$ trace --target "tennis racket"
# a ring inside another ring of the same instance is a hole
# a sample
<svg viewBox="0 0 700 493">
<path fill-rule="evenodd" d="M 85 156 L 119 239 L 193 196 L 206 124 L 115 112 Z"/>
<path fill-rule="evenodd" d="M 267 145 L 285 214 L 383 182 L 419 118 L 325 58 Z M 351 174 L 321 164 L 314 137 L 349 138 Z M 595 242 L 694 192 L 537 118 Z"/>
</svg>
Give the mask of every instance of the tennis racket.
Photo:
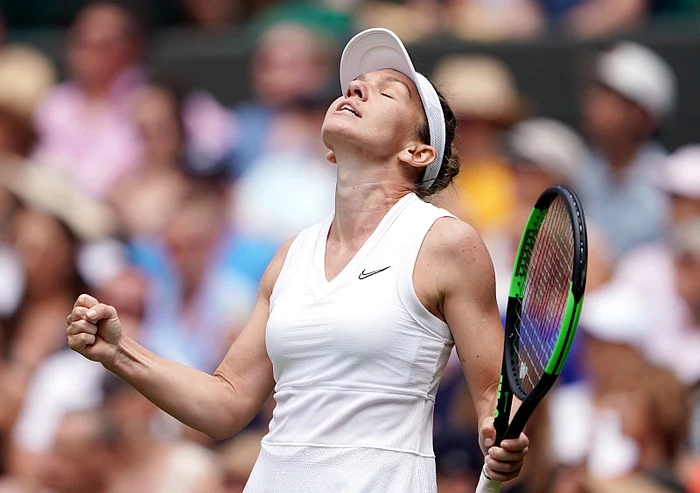
<svg viewBox="0 0 700 493">
<path fill-rule="evenodd" d="M 511 281 L 506 315 L 505 340 L 502 366 L 494 424 L 497 434 L 495 445 L 499 445 L 502 440 L 519 437 L 532 413 L 552 386 L 561 372 L 573 341 L 583 302 L 587 263 L 587 234 L 583 210 L 576 194 L 567 187 L 556 186 L 543 191 L 530 214 L 519 245 Z M 484 467 L 476 493 L 495 493 L 500 491 L 500 483 L 487 477 Z M 522 403 L 510 421 L 513 396 L 517 397 Z"/>
</svg>

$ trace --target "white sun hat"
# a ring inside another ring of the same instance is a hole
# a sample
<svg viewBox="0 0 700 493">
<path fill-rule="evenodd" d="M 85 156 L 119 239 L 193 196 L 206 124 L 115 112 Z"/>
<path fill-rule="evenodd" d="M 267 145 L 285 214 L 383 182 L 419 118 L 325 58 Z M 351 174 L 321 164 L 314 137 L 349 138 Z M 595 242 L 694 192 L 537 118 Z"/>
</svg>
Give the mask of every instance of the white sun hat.
<svg viewBox="0 0 700 493">
<path fill-rule="evenodd" d="M 676 77 L 670 65 L 658 54 L 645 46 L 629 41 L 624 41 L 617 44 L 611 51 L 605 52 L 598 58 L 597 67 L 597 77 L 603 83 L 639 105 L 651 114 L 657 121 L 661 121 L 672 113 L 676 96 Z"/>
<path fill-rule="evenodd" d="M 436 89 L 426 77 L 416 71 L 406 49 L 398 36 L 388 29 L 380 28 L 372 28 L 361 32 L 352 38 L 347 44 L 342 55 L 340 65 L 340 74 L 341 90 L 345 91 L 350 83 L 359 76 L 366 73 L 386 69 L 395 70 L 403 74 L 411 80 L 417 87 L 426 116 L 430 134 L 430 145 L 436 149 L 437 155 L 434 161 L 426 168 L 423 178 L 423 187 L 427 189 L 432 185 L 439 173 L 444 154 L 446 135 L 444 116 Z"/>
<path fill-rule="evenodd" d="M 662 190 L 670 194 L 696 200 L 700 200 L 700 145 L 696 144 L 689 144 L 680 148 L 667 158 L 665 165 L 660 171 L 657 183 Z"/>
</svg>

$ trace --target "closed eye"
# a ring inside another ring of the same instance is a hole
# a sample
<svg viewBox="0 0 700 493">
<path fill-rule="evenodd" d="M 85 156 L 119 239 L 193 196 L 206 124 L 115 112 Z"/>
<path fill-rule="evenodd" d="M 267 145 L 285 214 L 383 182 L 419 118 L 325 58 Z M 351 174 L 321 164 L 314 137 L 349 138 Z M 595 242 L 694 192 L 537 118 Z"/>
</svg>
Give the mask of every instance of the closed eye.
<svg viewBox="0 0 700 493">
<path fill-rule="evenodd" d="M 381 93 L 382 96 L 392 99 L 395 99 L 392 96 L 386 93 Z"/>
</svg>

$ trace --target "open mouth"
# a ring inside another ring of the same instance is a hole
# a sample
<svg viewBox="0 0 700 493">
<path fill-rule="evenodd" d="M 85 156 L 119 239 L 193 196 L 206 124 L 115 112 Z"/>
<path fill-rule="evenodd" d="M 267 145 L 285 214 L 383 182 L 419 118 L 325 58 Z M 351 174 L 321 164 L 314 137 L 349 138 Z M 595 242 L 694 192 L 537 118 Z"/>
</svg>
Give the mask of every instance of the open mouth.
<svg viewBox="0 0 700 493">
<path fill-rule="evenodd" d="M 338 107 L 337 111 L 342 112 L 347 112 L 352 114 L 357 117 L 360 117 L 359 113 L 352 108 L 348 103 L 343 103 Z"/>
</svg>

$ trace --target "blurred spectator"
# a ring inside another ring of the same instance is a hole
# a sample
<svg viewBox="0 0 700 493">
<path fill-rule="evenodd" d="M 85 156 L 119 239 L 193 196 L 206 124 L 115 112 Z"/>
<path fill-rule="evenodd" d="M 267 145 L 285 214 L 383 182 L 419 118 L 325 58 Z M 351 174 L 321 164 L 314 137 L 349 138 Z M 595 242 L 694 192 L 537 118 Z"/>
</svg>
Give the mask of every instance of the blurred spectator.
<svg viewBox="0 0 700 493">
<path fill-rule="evenodd" d="M 11 460 L 12 471 L 30 483 L 35 482 L 40 474 L 40 467 L 49 451 L 58 426 L 64 416 L 73 412 L 95 410 L 102 402 L 102 384 L 106 371 L 101 365 L 96 365 L 73 351 L 66 348 L 47 358 L 38 368 L 29 385 L 21 412 L 14 427 Z M 122 271 L 95 291 L 95 295 L 103 302 L 116 307 L 119 311 L 123 331 L 130 337 L 138 340 L 143 313 L 147 287 L 143 275 L 137 271 L 130 269 Z"/>
<path fill-rule="evenodd" d="M 581 161 L 585 157 L 586 148 L 582 139 L 573 129 L 558 121 L 547 118 L 534 118 L 515 125 L 505 138 L 505 144 L 515 181 L 518 185 L 513 194 L 514 206 L 503 228 L 486 229 L 483 236 L 493 259 L 496 276 L 497 298 L 504 314 L 506 306 L 513 264 L 522 232 L 532 208 L 539 196 L 546 188 L 556 185 L 574 186 L 579 179 Z M 587 275 L 587 291 L 591 292 L 604 283 L 611 275 L 612 263 L 607 246 L 593 224 L 589 224 L 589 261 Z"/>
<path fill-rule="evenodd" d="M 22 272 L 21 277 L 5 279 L 15 284 L 10 287 L 18 293 L 16 306 L 10 307 L 0 322 L 0 347 L 2 354 L 0 365 L 0 392 L 3 396 L 3 405 L 0 409 L 0 439 L 7 438 L 22 404 L 29 380 L 40 363 L 50 354 L 63 347 L 66 310 L 70 310 L 76 297 L 86 289 L 77 266 L 80 244 L 109 234 L 114 225 L 108 210 L 79 193 L 71 184 L 44 169 L 28 166 L 21 166 L 5 177 L 2 187 L 13 195 L 18 206 L 11 216 L 10 243 L 16 253 L 16 261 Z"/>
<path fill-rule="evenodd" d="M 697 360 L 697 356 L 700 351 L 700 216 L 677 225 L 674 235 L 673 243 L 674 259 L 675 294 L 682 303 L 681 310 L 677 311 L 679 318 L 672 322 L 678 322 L 677 326 L 670 325 L 667 318 L 669 333 L 659 334 L 657 340 L 653 341 L 656 357 L 676 370 L 680 376 L 689 383 L 695 384 L 700 382 L 700 364 Z M 690 359 L 692 355 L 696 356 L 694 360 Z M 675 329 L 676 333 L 672 334 Z"/>
<path fill-rule="evenodd" d="M 13 359 L 32 368 L 47 355 L 63 343 L 63 335 L 55 332 L 55 327 L 64 325 L 66 307 L 71 308 L 74 300 L 84 289 L 84 283 L 77 269 L 78 255 L 81 244 L 102 238 L 115 231 L 116 224 L 110 211 L 100 203 L 83 194 L 65 179 L 46 170 L 28 166 L 21 166 L 1 185 L 13 194 L 18 203 L 18 210 L 13 214 L 11 240 L 25 274 L 22 287 L 18 287 L 23 293 L 23 298 L 5 326 L 7 335 L 13 341 L 8 350 Z"/>
<path fill-rule="evenodd" d="M 639 450 L 636 473 L 648 477 L 651 482 L 666 486 L 675 491 L 684 489 L 677 470 L 679 456 L 685 444 L 690 416 L 690 398 L 688 390 L 671 371 L 650 366 L 642 372 L 629 379 L 626 386 L 610 398 L 610 405 L 618 410 L 621 417 L 622 433 L 634 440 Z"/>
<path fill-rule="evenodd" d="M 104 383 L 105 402 L 104 408 L 114 421 L 117 438 L 111 462 L 112 472 L 106 492 L 111 493 L 133 493 L 134 491 L 160 493 L 223 493 L 223 475 L 218 462 L 211 452 L 195 444 L 181 441 L 166 441 L 155 436 L 151 430 L 154 418 L 161 412 L 137 391 L 112 374 L 107 374 Z"/>
<path fill-rule="evenodd" d="M 551 434 L 553 455 L 560 464 L 572 467 L 584 465 L 590 474 L 596 477 L 619 477 L 629 473 L 635 469 L 639 456 L 639 449 L 634 441 L 623 433 L 620 413 L 615 408 L 605 405 L 605 399 L 628 387 L 629 379 L 635 379 L 648 365 L 643 355 L 644 339 L 651 327 L 642 301 L 635 297 L 633 291 L 617 286 L 608 285 L 587 296 L 581 319 L 584 370 L 587 376 L 586 380 L 556 388 L 550 395 Z"/>
<path fill-rule="evenodd" d="M 236 175 L 245 171 L 257 157 L 276 144 L 270 134 L 278 112 L 302 97 L 320 92 L 331 83 L 331 63 L 335 54 L 333 43 L 318 31 L 302 25 L 282 22 L 271 26 L 262 34 L 255 49 L 251 68 L 253 100 L 234 107 L 235 118 L 246 123 L 240 127 L 229 159 Z"/>
<path fill-rule="evenodd" d="M 160 235 L 186 192 L 187 187 L 184 172 L 188 170 L 199 175 L 217 173 L 222 166 L 221 160 L 233 130 L 233 120 L 228 112 L 206 92 L 188 90 L 182 83 L 173 80 L 154 78 L 137 93 L 134 101 L 133 118 L 143 142 L 143 157 L 138 167 L 117 182 L 109 193 L 109 199 L 119 214 L 126 232 L 129 236 Z"/>
<path fill-rule="evenodd" d="M 137 133 L 130 119 L 129 108 L 135 93 L 143 84 L 140 64 L 145 41 L 145 35 L 141 17 L 124 3 L 113 0 L 98 0 L 81 10 L 71 28 L 68 44 L 67 63 L 71 80 L 58 86 L 51 91 L 37 112 L 36 123 L 39 136 L 39 144 L 35 154 L 37 159 L 54 169 L 67 173 L 84 189 L 98 196 L 104 196 L 115 181 L 137 164 L 141 150 Z"/>
<path fill-rule="evenodd" d="M 636 43 L 621 42 L 610 51 L 600 54 L 596 61 L 594 77 L 585 94 L 582 111 L 584 128 L 594 147 L 594 152 L 582 170 L 582 180 L 579 188 L 588 217 L 602 228 L 618 254 L 646 241 L 657 239 L 663 230 L 667 216 L 667 204 L 664 196 L 653 184 L 665 157 L 665 151 L 652 139 L 673 109 L 676 90 L 674 74 L 668 64 L 654 52 Z"/>
<path fill-rule="evenodd" d="M 186 135 L 184 119 L 184 109 L 186 93 L 176 85 L 166 82 L 154 81 L 140 91 L 135 99 L 134 119 L 143 140 L 144 146 L 143 160 L 138 169 L 119 180 L 109 195 L 109 199 L 119 214 L 126 232 L 129 236 L 160 235 L 175 212 L 187 189 L 186 179 L 182 171 L 185 156 Z"/>
<path fill-rule="evenodd" d="M 243 490 L 259 454 L 261 446 L 260 442 L 264 435 L 263 432 L 249 430 L 241 432 L 237 435 L 229 442 L 219 449 L 220 460 L 223 468 L 227 493 L 242 493 Z"/>
<path fill-rule="evenodd" d="M 620 416 L 622 433 L 633 440 L 638 450 L 634 470 L 617 478 L 591 478 L 588 482 L 588 487 L 594 492 L 656 492 L 660 493 L 687 492 L 678 470 L 678 460 L 687 431 L 689 416 L 689 390 L 679 382 L 672 372 L 655 367 L 649 366 L 637 374 L 629 376 L 628 380 L 623 387 L 607 396 L 602 404 L 617 412 Z"/>
<path fill-rule="evenodd" d="M 260 278 L 276 249 L 275 245 L 257 237 L 244 234 L 230 227 L 227 212 L 230 199 L 220 178 L 191 178 L 188 191 L 171 221 L 167 225 L 164 238 L 144 238 L 133 241 L 133 254 L 136 264 L 145 270 L 151 283 L 147 302 L 143 332 L 143 343 L 156 353 L 201 370 L 210 371 L 217 366 L 229 346 L 222 342 L 235 336 L 247 320 L 254 303 Z"/>
<path fill-rule="evenodd" d="M 108 471 L 111 467 L 113 453 L 112 449 L 115 445 L 117 431 L 108 415 L 98 411 L 71 412 L 61 419 L 52 446 L 51 452 L 45 460 L 41 462 L 41 484 L 47 493 L 107 493 Z"/>
<path fill-rule="evenodd" d="M 232 26 L 239 20 L 242 13 L 243 3 L 238 0 L 182 0 L 186 12 L 190 20 L 197 26 L 202 29 L 209 30 L 217 30 Z"/>
<path fill-rule="evenodd" d="M 522 115 L 523 107 L 516 88 L 516 83 L 508 67 L 499 60 L 484 56 L 452 56 L 439 62 L 434 71 L 435 82 L 443 89 L 458 120 L 456 143 L 461 161 L 461 170 L 455 181 L 457 196 L 450 189 L 442 196 L 446 207 L 479 230 L 503 226 L 514 206 L 515 186 L 512 173 L 502 146 L 503 133 Z"/>
<path fill-rule="evenodd" d="M 700 247 L 693 241 L 693 224 L 700 219 L 700 146 L 693 145 L 678 149 L 666 162 L 655 184 L 670 202 L 670 216 L 672 227 L 659 241 L 636 248 L 621 258 L 614 281 L 635 290 L 636 294 L 645 305 L 656 329 L 649 334 L 646 347 L 647 354 L 655 363 L 673 368 L 681 380 L 688 384 L 700 383 L 700 362 L 697 357 L 700 347 L 700 317 L 695 312 L 695 299 L 700 293 L 700 286 L 695 286 L 694 259 L 700 255 Z"/>
<path fill-rule="evenodd" d="M 233 216 L 238 228 L 256 235 L 261 235 L 280 245 L 311 225 L 321 221 L 333 211 L 336 176 L 336 167 L 323 157 L 327 151 L 319 137 L 322 124 L 329 106 L 341 92 L 334 87 L 335 91 L 328 90 L 317 95 L 303 97 L 290 108 L 279 113 L 270 134 L 276 145 L 253 162 L 250 168 L 236 184 L 233 196 Z"/>
</svg>

